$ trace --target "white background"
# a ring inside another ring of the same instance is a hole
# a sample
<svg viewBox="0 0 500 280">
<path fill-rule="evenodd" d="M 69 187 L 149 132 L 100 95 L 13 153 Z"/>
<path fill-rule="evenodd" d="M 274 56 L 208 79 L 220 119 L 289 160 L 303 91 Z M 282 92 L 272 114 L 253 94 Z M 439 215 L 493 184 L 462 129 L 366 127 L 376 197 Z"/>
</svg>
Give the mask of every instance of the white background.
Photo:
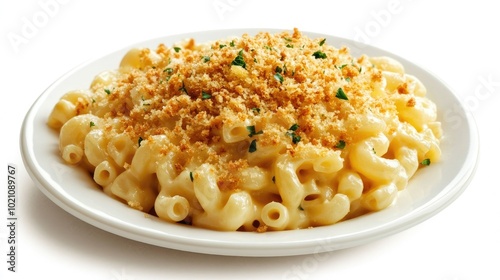
<svg viewBox="0 0 500 280">
<path fill-rule="evenodd" d="M 421 279 L 433 280 L 500 279 L 499 261 L 500 243 L 500 212 L 499 208 L 500 186 L 497 180 L 500 139 L 499 135 L 500 51 L 497 28 L 500 24 L 500 18 L 493 1 L 441 1 L 419 0 L 333 1 L 212 0 L 196 1 L 126 1 L 27 0 L 23 1 L 0 1 L 1 118 L 2 134 L 0 173 L 1 181 L 0 279 L 35 279 L 40 276 L 56 279 L 105 279 L 110 280 L 155 279 Z M 176 251 L 135 242 L 98 229 L 71 216 L 54 204 L 39 191 L 26 173 L 19 151 L 19 132 L 24 115 L 35 100 L 48 86 L 66 72 L 84 62 L 139 41 L 180 33 L 214 29 L 246 27 L 299 29 L 359 40 L 392 52 L 429 69 L 449 85 L 474 115 L 480 131 L 480 162 L 474 179 L 465 192 L 446 209 L 423 223 L 397 234 L 362 246 L 317 256 L 301 256 L 270 258 L 245 258 L 212 256 Z M 17 164 L 18 206 L 18 260 L 16 273 L 7 272 L 7 163 Z"/>
</svg>

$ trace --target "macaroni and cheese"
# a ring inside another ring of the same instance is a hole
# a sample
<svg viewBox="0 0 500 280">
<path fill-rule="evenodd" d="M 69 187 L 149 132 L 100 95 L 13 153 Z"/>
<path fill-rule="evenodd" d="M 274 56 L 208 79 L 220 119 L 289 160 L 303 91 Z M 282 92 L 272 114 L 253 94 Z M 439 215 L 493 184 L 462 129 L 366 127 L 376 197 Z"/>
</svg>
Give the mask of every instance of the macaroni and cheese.
<svg viewBox="0 0 500 280">
<path fill-rule="evenodd" d="M 199 44 L 192 39 L 169 46 L 161 44 L 155 49 L 132 49 L 123 58 L 118 68 L 98 74 L 87 89 L 70 91 L 60 98 L 49 117 L 48 126 L 60 130 L 60 152 L 65 162 L 87 168 L 106 194 L 134 208 L 156 216 L 165 221 L 224 231 L 277 231 L 329 225 L 390 206 L 419 168 L 439 160 L 441 128 L 436 116 L 436 106 L 426 95 L 426 88 L 417 78 L 405 72 L 401 63 L 388 57 L 351 56 L 348 48 L 331 46 L 325 38 L 310 38 L 296 30 L 272 34 L 264 32 Z"/>
</svg>

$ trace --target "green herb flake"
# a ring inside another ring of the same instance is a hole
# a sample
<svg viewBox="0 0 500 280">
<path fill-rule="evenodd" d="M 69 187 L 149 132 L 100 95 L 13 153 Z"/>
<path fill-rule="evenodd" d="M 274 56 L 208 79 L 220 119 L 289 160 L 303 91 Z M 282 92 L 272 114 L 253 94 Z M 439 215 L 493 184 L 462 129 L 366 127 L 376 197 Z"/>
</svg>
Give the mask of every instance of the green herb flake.
<svg viewBox="0 0 500 280">
<path fill-rule="evenodd" d="M 275 80 L 276 80 L 282 84 L 284 80 L 283 76 L 279 73 L 275 73 L 275 75 L 273 76 Z"/>
<path fill-rule="evenodd" d="M 173 68 L 168 67 L 164 69 L 163 72 L 167 73 L 168 74 L 172 74 L 173 72 Z"/>
<path fill-rule="evenodd" d="M 177 53 L 182 49 L 179 47 L 174 47 L 174 51 Z"/>
<path fill-rule="evenodd" d="M 210 99 L 212 96 L 212 95 L 206 92 L 202 91 L 202 95 L 201 96 L 202 100 Z"/>
<path fill-rule="evenodd" d="M 319 51 L 314 52 L 313 55 L 316 59 L 326 59 L 327 57 L 325 53 L 324 52 L 317 50 Z"/>
<path fill-rule="evenodd" d="M 91 127 L 95 126 L 95 123 L 92 121 L 91 120 L 89 126 Z"/>
<path fill-rule="evenodd" d="M 240 50 L 238 54 L 232 62 L 231 65 L 234 65 L 244 67 L 242 68 L 246 69 L 246 64 L 243 57 L 243 50 Z"/>
<path fill-rule="evenodd" d="M 291 131 L 296 131 L 299 127 L 299 125 L 298 124 L 294 124 L 288 129 Z"/>
<path fill-rule="evenodd" d="M 144 139 L 141 137 L 139 137 L 138 140 L 138 145 L 140 148 L 141 144 L 141 143 Z"/>
<path fill-rule="evenodd" d="M 346 145 L 345 141 L 341 140 L 335 145 L 335 148 L 342 149 L 344 149 Z"/>
<path fill-rule="evenodd" d="M 255 114 L 259 114 L 261 110 L 260 108 L 256 107 L 251 109 L 254 113 Z"/>
<path fill-rule="evenodd" d="M 342 88 L 338 88 L 337 92 L 336 93 L 336 97 L 340 99 L 347 100 L 348 100 L 348 98 Z"/>
<path fill-rule="evenodd" d="M 106 94 L 110 95 L 111 93 L 112 92 L 108 89 L 104 89 L 104 90 L 106 93 Z"/>
<path fill-rule="evenodd" d="M 189 172 L 189 176 L 192 183 L 194 181 L 193 172 Z"/>
<path fill-rule="evenodd" d="M 423 165 L 427 166 L 431 164 L 431 160 L 428 158 L 425 159 L 420 162 L 421 165 Z"/>
<path fill-rule="evenodd" d="M 321 40 L 319 44 L 319 46 L 323 46 L 325 44 L 326 40 L 326 38 L 325 38 Z"/>
<path fill-rule="evenodd" d="M 227 46 L 224 44 L 220 44 L 219 47 L 219 49 L 221 49 Z"/>
<path fill-rule="evenodd" d="M 247 126 L 246 128 L 249 133 L 248 136 L 251 137 L 255 136 L 256 135 L 263 134 L 263 131 L 262 130 L 258 131 L 256 131 L 255 126 L 251 125 L 253 126 Z"/>
<path fill-rule="evenodd" d="M 207 63 L 208 62 L 210 61 L 210 56 L 203 56 L 203 62 Z"/>
<path fill-rule="evenodd" d="M 230 46 L 233 47 L 235 47 L 235 43 L 234 40 L 230 42 Z"/>
<path fill-rule="evenodd" d="M 301 141 L 301 137 L 295 133 L 298 130 L 299 126 L 298 124 L 293 124 L 289 129 L 286 134 L 286 135 L 291 137 L 294 144 L 296 144 Z"/>
<path fill-rule="evenodd" d="M 257 151 L 257 146 L 256 139 L 254 139 L 250 144 L 248 151 L 249 153 L 253 153 L 253 152 Z"/>
</svg>

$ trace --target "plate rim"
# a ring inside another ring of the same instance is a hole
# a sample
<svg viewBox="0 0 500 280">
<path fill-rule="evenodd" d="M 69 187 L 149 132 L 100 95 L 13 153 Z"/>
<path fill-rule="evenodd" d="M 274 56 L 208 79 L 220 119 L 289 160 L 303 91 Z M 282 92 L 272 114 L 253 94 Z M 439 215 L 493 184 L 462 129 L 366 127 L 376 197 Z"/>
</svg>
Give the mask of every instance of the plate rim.
<svg viewBox="0 0 500 280">
<path fill-rule="evenodd" d="M 423 205 L 410 212 L 420 214 L 406 215 L 392 221 L 383 228 L 375 228 L 361 234 L 361 240 L 359 237 L 352 240 L 347 237 L 339 244 L 329 244 L 329 240 L 324 240 L 323 246 L 319 249 L 314 245 L 318 245 L 318 240 L 304 240 L 291 243 L 277 243 L 270 247 L 268 243 L 243 243 L 223 242 L 215 240 L 210 243 L 202 239 L 195 240 L 172 235 L 171 240 L 165 240 L 161 235 L 150 231 L 146 237 L 136 228 L 127 227 L 122 221 L 114 221 L 111 225 L 105 216 L 100 216 L 73 202 L 55 189 L 51 184 L 53 180 L 48 180 L 42 173 L 31 146 L 28 139 L 32 139 L 32 125 L 40 108 L 56 86 L 70 76 L 92 63 L 139 45 L 145 45 L 165 39 L 174 40 L 179 37 L 189 38 L 203 34 L 207 34 L 220 32 L 237 34 L 267 31 L 272 33 L 286 31 L 290 29 L 256 28 L 240 28 L 236 29 L 224 29 L 174 34 L 138 42 L 107 54 L 98 58 L 89 60 L 72 69 L 57 79 L 37 98 L 29 109 L 23 121 L 20 136 L 20 145 L 23 162 L 29 175 L 41 192 L 57 205 L 70 214 L 92 225 L 117 235 L 137 241 L 168 248 L 199 253 L 234 256 L 253 256 L 257 257 L 270 256 L 285 256 L 317 253 L 342 249 L 359 245 L 394 234 L 416 225 L 435 215 L 452 203 L 463 193 L 472 180 L 477 167 L 479 152 L 479 137 L 476 123 L 471 112 L 466 111 L 462 103 L 457 97 L 454 91 L 436 75 L 419 65 L 390 52 L 348 39 L 332 35 L 305 31 L 300 32 L 309 36 L 328 36 L 350 44 L 356 44 L 374 50 L 390 54 L 393 58 L 400 59 L 415 66 L 433 77 L 440 83 L 449 90 L 456 102 L 461 105 L 466 122 L 469 128 L 469 140 L 471 144 L 468 148 L 467 155 L 468 161 L 463 164 L 457 174 L 462 176 L 453 179 L 436 195 Z M 264 235 L 275 235 L 280 233 L 270 232 Z M 206 232 L 215 232 L 209 230 L 197 229 Z M 216 234 L 225 235 L 223 231 Z M 372 236 L 367 236 L 376 233 Z"/>
</svg>

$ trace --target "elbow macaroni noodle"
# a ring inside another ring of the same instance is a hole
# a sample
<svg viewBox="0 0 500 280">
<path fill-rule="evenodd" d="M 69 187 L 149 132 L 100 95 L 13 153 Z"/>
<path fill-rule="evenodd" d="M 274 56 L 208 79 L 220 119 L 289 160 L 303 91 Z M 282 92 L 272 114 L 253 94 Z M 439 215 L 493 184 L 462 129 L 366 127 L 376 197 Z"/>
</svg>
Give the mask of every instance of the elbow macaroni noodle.
<svg viewBox="0 0 500 280">
<path fill-rule="evenodd" d="M 367 213 L 389 207 L 419 168 L 440 159 L 439 142 L 442 134 L 435 104 L 427 98 L 425 86 L 415 77 L 406 73 L 400 63 L 388 57 L 352 57 L 346 47 L 338 49 L 329 45 L 321 38 L 307 38 L 296 29 L 291 33 L 246 35 L 202 44 L 189 40 L 170 47 L 159 45 L 157 49 L 132 49 L 124 56 L 117 70 L 106 71 L 96 76 L 88 89 L 71 91 L 62 96 L 49 116 L 48 126 L 60 130 L 59 152 L 66 163 L 86 167 L 106 194 L 134 208 L 156 216 L 165 221 L 224 231 L 276 231 L 329 225 Z"/>
</svg>

